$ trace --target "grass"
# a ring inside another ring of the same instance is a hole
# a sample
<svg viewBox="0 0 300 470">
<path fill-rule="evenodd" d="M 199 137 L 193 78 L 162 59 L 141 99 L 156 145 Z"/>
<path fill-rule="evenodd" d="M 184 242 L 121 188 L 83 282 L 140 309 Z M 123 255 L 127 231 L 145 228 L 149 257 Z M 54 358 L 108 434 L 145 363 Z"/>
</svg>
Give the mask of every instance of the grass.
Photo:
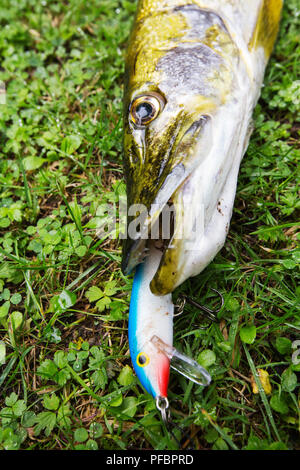
<svg viewBox="0 0 300 470">
<path fill-rule="evenodd" d="M 202 274 L 188 281 L 175 292 L 175 299 L 183 293 L 191 295 L 203 303 L 213 305 L 212 287 L 223 293 L 225 303 L 218 315 L 218 322 L 203 330 L 201 326 L 205 321 L 194 307 L 186 306 L 185 314 L 176 318 L 174 329 L 176 346 L 197 359 L 208 368 L 213 377 L 213 383 L 205 390 L 172 373 L 169 395 L 176 439 L 163 427 L 152 399 L 141 388 L 132 372 L 127 343 L 128 309 L 132 279 L 124 277 L 120 270 L 120 243 L 99 230 L 103 222 L 102 203 L 115 203 L 125 192 L 121 162 L 122 148 L 122 79 L 126 42 L 136 2 L 123 0 L 60 1 L 10 0 L 0 14 L 1 81 L 6 84 L 6 102 L 0 108 L 0 449 L 171 449 L 192 447 L 198 449 L 299 449 L 299 366 L 296 341 L 299 337 L 299 223 L 297 219 L 298 197 L 300 83 L 299 78 L 299 9 L 297 0 L 286 2 L 277 45 L 267 70 L 262 95 L 254 115 L 255 129 L 240 171 L 238 188 L 231 228 L 225 247 Z"/>
</svg>

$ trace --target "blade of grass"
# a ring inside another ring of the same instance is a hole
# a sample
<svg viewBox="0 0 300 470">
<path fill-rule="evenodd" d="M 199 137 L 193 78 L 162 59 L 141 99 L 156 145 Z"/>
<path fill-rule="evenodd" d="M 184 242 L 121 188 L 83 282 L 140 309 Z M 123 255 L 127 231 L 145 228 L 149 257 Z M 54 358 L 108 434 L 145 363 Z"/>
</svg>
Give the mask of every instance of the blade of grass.
<svg viewBox="0 0 300 470">
<path fill-rule="evenodd" d="M 247 346 L 244 343 L 243 345 L 246 355 L 251 371 L 256 383 L 263 403 L 265 407 L 267 416 L 270 422 L 270 423 L 275 435 L 279 442 L 281 442 L 281 439 L 276 425 L 274 419 L 268 399 L 262 385 L 258 374 L 254 363 L 248 350 Z"/>
<path fill-rule="evenodd" d="M 23 272 L 24 277 L 27 288 L 28 288 L 29 294 L 36 308 L 40 314 L 42 320 L 44 321 L 44 315 L 43 310 L 36 297 L 34 293 L 28 276 L 26 272 Z"/>
<path fill-rule="evenodd" d="M 6 367 L 2 373 L 0 377 L 0 387 L 1 387 L 5 380 L 8 375 L 13 367 L 17 359 L 17 355 L 14 354 L 11 358 L 9 362 Z"/>
<path fill-rule="evenodd" d="M 216 424 L 206 410 L 202 409 L 202 414 L 208 419 L 210 423 L 216 430 L 220 435 L 228 444 L 233 450 L 239 450 L 237 446 L 233 443 L 232 439 Z"/>
</svg>

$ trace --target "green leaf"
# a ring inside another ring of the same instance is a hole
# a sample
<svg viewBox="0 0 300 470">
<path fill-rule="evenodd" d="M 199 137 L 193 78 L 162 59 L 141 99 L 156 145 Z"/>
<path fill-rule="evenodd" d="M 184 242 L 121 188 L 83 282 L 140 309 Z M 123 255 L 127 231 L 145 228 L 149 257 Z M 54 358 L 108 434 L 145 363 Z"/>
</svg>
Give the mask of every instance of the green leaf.
<svg viewBox="0 0 300 470">
<path fill-rule="evenodd" d="M 100 387 L 103 390 L 108 382 L 107 374 L 104 368 L 94 371 L 91 377 L 93 382 L 96 387 Z"/>
<path fill-rule="evenodd" d="M 207 368 L 214 364 L 216 361 L 216 357 L 215 353 L 211 350 L 208 349 L 201 352 L 198 357 L 198 362 L 202 367 Z"/>
<path fill-rule="evenodd" d="M 72 351 L 67 354 L 67 358 L 68 362 L 74 362 L 76 359 L 76 354 Z"/>
<path fill-rule="evenodd" d="M 136 397 L 125 397 L 121 406 L 120 409 L 124 414 L 132 418 L 133 417 L 134 417 L 137 411 L 137 406 L 138 402 Z"/>
<path fill-rule="evenodd" d="M 26 232 L 29 234 L 27 235 L 34 235 L 36 233 L 37 229 L 35 226 L 29 226 L 26 228 Z"/>
<path fill-rule="evenodd" d="M 69 428 L 71 424 L 71 420 L 70 420 L 69 416 L 71 416 L 72 412 L 70 409 L 70 404 L 68 403 L 66 404 L 62 404 L 59 408 L 57 414 L 57 421 L 58 425 L 64 428 Z"/>
<path fill-rule="evenodd" d="M 215 442 L 212 447 L 212 450 L 228 450 L 229 448 L 227 444 L 223 439 L 219 437 Z"/>
<path fill-rule="evenodd" d="M 113 300 L 109 305 L 110 314 L 105 316 L 105 321 L 118 321 L 124 319 L 125 311 L 126 313 L 127 308 L 126 304 L 117 300 Z"/>
<path fill-rule="evenodd" d="M 0 218 L 0 227 L 3 228 L 7 228 L 11 223 L 10 219 L 7 217 L 3 218 Z"/>
<path fill-rule="evenodd" d="M 11 303 L 15 305 L 19 304 L 21 302 L 22 298 L 21 294 L 17 293 L 16 293 L 12 295 L 10 299 Z"/>
<path fill-rule="evenodd" d="M 59 406 L 60 400 L 56 395 L 54 392 L 53 394 L 49 395 L 45 395 L 43 401 L 44 407 L 48 410 L 52 411 L 56 411 L 57 410 Z"/>
<path fill-rule="evenodd" d="M 286 414 L 289 412 L 289 408 L 282 394 L 276 393 L 274 394 L 273 394 L 270 401 L 270 405 L 273 409 L 274 410 L 282 414 Z"/>
<path fill-rule="evenodd" d="M 2 426 L 7 425 L 5 424 L 10 424 L 13 420 L 13 413 L 12 408 L 6 407 L 5 407 L 0 410 L 0 415 L 2 419 Z"/>
<path fill-rule="evenodd" d="M 1 300 L 7 301 L 10 300 L 10 290 L 7 288 L 5 288 L 1 294 Z"/>
<path fill-rule="evenodd" d="M 89 352 L 87 351 L 82 350 L 77 353 L 77 357 L 79 361 L 83 361 L 83 362 L 88 358 L 89 354 Z"/>
<path fill-rule="evenodd" d="M 216 441 L 217 440 L 219 436 L 217 430 L 213 428 L 210 428 L 206 434 L 205 433 L 205 438 L 208 443 L 212 443 Z"/>
<path fill-rule="evenodd" d="M 56 351 L 54 355 L 54 363 L 61 369 L 65 367 L 67 365 L 68 361 L 67 355 L 66 355 L 64 351 Z"/>
<path fill-rule="evenodd" d="M 22 277 L 18 275 L 21 274 L 15 269 L 13 267 L 10 263 L 6 262 L 2 262 L 0 265 L 0 278 L 5 279 L 9 280 L 7 281 L 14 280 L 19 280 L 17 279 Z"/>
<path fill-rule="evenodd" d="M 19 449 L 22 442 L 20 436 L 16 435 L 14 435 L 10 438 L 5 440 L 3 444 L 4 451 L 5 450 L 17 450 Z"/>
<path fill-rule="evenodd" d="M 12 220 L 19 222 L 22 220 L 22 214 L 21 210 L 17 207 L 11 207 L 10 210 L 9 215 Z"/>
<path fill-rule="evenodd" d="M 67 290 L 63 290 L 59 296 L 58 297 L 57 302 L 62 312 L 63 311 L 64 311 L 71 307 L 76 303 L 77 299 L 77 298 L 76 294 L 71 292 Z"/>
<path fill-rule="evenodd" d="M 18 395 L 14 392 L 12 392 L 9 397 L 6 397 L 5 400 L 5 404 L 10 407 L 11 407 L 16 403 L 18 399 Z"/>
<path fill-rule="evenodd" d="M 88 341 L 84 341 L 81 346 L 81 348 L 82 350 L 87 352 L 88 350 L 89 352 L 89 345 Z"/>
<path fill-rule="evenodd" d="M 91 355 L 93 356 L 96 361 L 103 361 L 105 357 L 105 353 L 104 353 L 103 349 L 102 349 L 97 346 L 92 346 L 90 350 Z M 92 367 L 92 364 L 91 365 Z"/>
<path fill-rule="evenodd" d="M 22 324 L 23 320 L 23 316 L 21 312 L 17 311 L 13 311 L 9 316 L 9 320 L 13 331 L 17 330 Z"/>
<path fill-rule="evenodd" d="M 105 283 L 104 289 L 105 295 L 109 297 L 115 294 L 117 291 L 118 290 L 116 286 L 117 284 L 117 282 L 113 280 L 111 281 L 109 281 Z"/>
<path fill-rule="evenodd" d="M 281 377 L 282 389 L 285 391 L 292 392 L 297 386 L 297 377 L 295 373 L 294 373 L 290 367 L 283 372 Z"/>
<path fill-rule="evenodd" d="M 96 450 L 94 451 L 98 450 L 98 445 L 96 441 L 92 439 L 89 439 L 86 443 L 86 449 L 89 450 Z"/>
<path fill-rule="evenodd" d="M 292 348 L 292 342 L 287 338 L 283 337 L 280 337 L 276 338 L 276 343 L 275 343 L 277 351 L 281 354 L 284 355 L 290 353 Z"/>
<path fill-rule="evenodd" d="M 240 306 L 238 300 L 231 296 L 227 302 L 227 308 L 231 311 L 237 312 L 239 310 Z"/>
<path fill-rule="evenodd" d="M 88 437 L 88 432 L 83 428 L 77 428 L 74 433 L 74 440 L 81 443 L 86 441 L 87 440 L 89 436 Z"/>
<path fill-rule="evenodd" d="M 47 412 L 42 412 L 37 415 L 36 419 L 37 423 L 34 429 L 34 432 L 37 437 L 43 429 L 47 438 L 56 425 L 56 415 L 54 412 L 50 411 L 45 411 Z"/>
<path fill-rule="evenodd" d="M 294 260 L 290 259 L 287 259 L 282 261 L 282 265 L 287 269 L 294 269 L 297 265 L 297 264 Z"/>
<path fill-rule="evenodd" d="M 55 376 L 55 380 L 60 386 L 64 386 L 71 377 L 71 375 L 69 371 L 67 369 L 63 368 L 63 369 L 58 371 L 57 375 Z"/>
<path fill-rule="evenodd" d="M 123 398 L 121 392 L 119 392 L 116 397 L 112 398 L 109 402 L 109 405 L 113 407 L 118 407 L 122 404 L 123 400 Z"/>
<path fill-rule="evenodd" d="M 10 306 L 10 302 L 8 301 L 7 301 L 1 306 L 0 307 L 0 319 L 3 318 L 5 318 L 8 314 Z"/>
<path fill-rule="evenodd" d="M 229 353 L 232 349 L 231 343 L 228 341 L 221 341 L 223 342 L 218 342 L 217 344 L 219 348 L 223 351 L 227 353 L 228 351 Z"/>
<path fill-rule="evenodd" d="M 24 400 L 19 400 L 13 405 L 12 406 L 12 410 L 14 414 L 14 415 L 19 417 L 22 416 L 22 415 L 26 409 L 27 408 Z"/>
<path fill-rule="evenodd" d="M 210 418 L 211 418 L 216 421 L 217 415 L 217 411 L 215 406 L 214 406 L 207 410 L 206 409 L 204 414 L 203 411 L 203 407 L 200 403 L 196 402 L 195 405 L 195 417 L 194 422 L 195 424 L 203 427 L 204 429 L 210 422 Z"/>
<path fill-rule="evenodd" d="M 24 413 L 22 417 L 21 423 L 23 427 L 28 428 L 33 427 L 36 422 L 36 417 L 35 413 L 31 411 L 28 411 Z"/>
<path fill-rule="evenodd" d="M 119 384 L 123 386 L 127 386 L 135 382 L 135 378 L 134 377 L 133 372 L 130 366 L 126 365 L 121 371 L 119 375 L 117 380 Z"/>
<path fill-rule="evenodd" d="M 40 157 L 32 156 L 31 157 L 27 157 L 23 159 L 23 164 L 26 171 L 32 171 L 37 169 L 41 167 L 46 160 L 46 159 Z"/>
<path fill-rule="evenodd" d="M 61 150 L 67 154 L 71 154 L 79 148 L 81 144 L 81 137 L 77 135 L 69 135 L 62 140 L 61 146 Z"/>
<path fill-rule="evenodd" d="M 254 341 L 256 337 L 256 328 L 254 325 L 250 325 L 248 326 L 242 327 L 240 331 L 240 337 L 243 342 L 248 344 L 252 344 Z"/>
<path fill-rule="evenodd" d="M 37 369 L 37 374 L 45 378 L 52 378 L 57 374 L 58 370 L 58 369 L 55 363 L 49 359 L 44 360 L 41 364 Z"/>
<path fill-rule="evenodd" d="M 111 301 L 109 297 L 103 297 L 102 299 L 98 300 L 97 304 L 96 302 L 96 307 L 98 308 L 99 312 L 102 312 L 110 305 Z"/>
<path fill-rule="evenodd" d="M 86 444 L 76 444 L 74 447 L 75 450 L 79 451 L 83 450 L 87 450 L 86 448 Z"/>
<path fill-rule="evenodd" d="M 77 359 L 73 364 L 73 367 L 74 371 L 79 372 L 82 370 L 83 365 L 81 361 Z"/>
<path fill-rule="evenodd" d="M 93 439 L 97 439 L 101 437 L 103 434 L 103 428 L 101 424 L 96 422 L 92 422 L 89 429 L 90 434 Z"/>
<path fill-rule="evenodd" d="M 251 434 L 249 437 L 247 446 L 243 449 L 248 450 L 264 450 L 266 449 L 268 445 L 267 441 L 256 436 L 251 433 Z"/>
<path fill-rule="evenodd" d="M 81 245 L 79 246 L 75 249 L 75 253 L 80 257 L 86 256 L 85 255 L 87 252 L 87 247 L 85 245 Z"/>
<path fill-rule="evenodd" d="M 274 442 L 268 446 L 266 450 L 288 450 L 288 447 L 282 442 Z"/>
<path fill-rule="evenodd" d="M 88 298 L 89 302 L 94 302 L 98 300 L 103 297 L 104 294 L 102 290 L 96 286 L 91 286 L 86 293 L 85 296 Z"/>
</svg>

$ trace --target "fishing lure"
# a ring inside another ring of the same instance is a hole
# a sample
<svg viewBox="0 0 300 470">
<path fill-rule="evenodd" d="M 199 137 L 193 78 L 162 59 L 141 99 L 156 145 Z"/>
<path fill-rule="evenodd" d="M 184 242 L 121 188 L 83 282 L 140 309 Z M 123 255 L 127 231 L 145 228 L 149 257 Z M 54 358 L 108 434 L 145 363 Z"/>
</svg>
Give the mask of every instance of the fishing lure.
<svg viewBox="0 0 300 470">
<path fill-rule="evenodd" d="M 123 246 L 122 270 L 126 275 L 136 269 L 131 298 L 129 321 L 129 341 L 131 358 L 136 372 L 143 386 L 157 401 L 158 407 L 165 415 L 170 365 L 202 386 L 210 383 L 210 377 L 196 362 L 182 355 L 173 348 L 173 324 L 174 308 L 171 295 L 175 288 L 191 276 L 199 274 L 212 260 L 224 244 L 230 223 L 240 163 L 246 150 L 251 132 L 251 116 L 259 96 L 265 69 L 276 38 L 283 0 L 140 0 L 129 42 L 126 64 L 124 104 L 124 167 L 127 184 L 128 215 L 128 235 Z M 162 234 L 162 218 L 164 211 L 172 206 L 172 213 L 168 236 Z M 139 230 L 132 236 L 129 230 L 138 225 Z M 139 212 L 129 211 L 137 205 Z M 194 228 L 200 221 L 200 229 Z M 151 235 L 156 228 L 156 237 Z"/>
<path fill-rule="evenodd" d="M 210 384 L 210 374 L 195 361 L 187 357 L 172 347 L 173 341 L 173 325 L 174 307 L 171 294 L 160 296 L 154 295 L 150 289 L 150 282 L 158 267 L 161 257 L 161 251 L 155 248 L 155 244 L 151 244 L 149 255 L 144 263 L 139 264 L 135 274 L 131 297 L 128 332 L 131 358 L 136 372 L 142 385 L 156 400 L 157 407 L 161 410 L 168 407 L 167 392 L 169 379 L 170 361 L 173 368 L 198 384 L 205 385 Z"/>
</svg>

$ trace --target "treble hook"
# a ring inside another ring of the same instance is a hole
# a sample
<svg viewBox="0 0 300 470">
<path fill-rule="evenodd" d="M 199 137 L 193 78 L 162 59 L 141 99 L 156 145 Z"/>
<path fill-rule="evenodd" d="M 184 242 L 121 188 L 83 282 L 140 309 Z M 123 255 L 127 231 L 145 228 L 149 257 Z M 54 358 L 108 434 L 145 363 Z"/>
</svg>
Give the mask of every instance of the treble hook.
<svg viewBox="0 0 300 470">
<path fill-rule="evenodd" d="M 161 413 L 161 417 L 167 431 L 173 438 L 177 444 L 180 450 L 182 447 L 181 442 L 188 432 L 188 430 L 186 431 L 180 426 L 174 422 L 171 418 L 171 413 L 169 407 L 169 402 L 167 398 L 158 396 L 156 399 L 156 404 L 157 410 Z M 183 434 L 182 438 L 179 441 L 173 430 L 175 429 L 179 430 L 181 434 Z M 195 445 L 191 449 L 192 451 L 196 449 Z"/>
<path fill-rule="evenodd" d="M 222 294 L 217 290 L 213 288 L 209 288 L 218 294 L 221 299 L 221 305 L 219 309 L 212 310 L 205 306 L 200 304 L 192 298 L 184 294 L 182 296 L 182 302 L 180 306 L 177 306 L 181 308 L 180 309 L 179 313 L 178 313 L 173 316 L 177 316 L 182 314 L 184 307 L 186 302 L 202 311 L 206 313 L 211 322 L 218 322 L 217 318 L 215 314 L 219 312 L 222 308 L 224 304 L 224 298 Z"/>
</svg>

